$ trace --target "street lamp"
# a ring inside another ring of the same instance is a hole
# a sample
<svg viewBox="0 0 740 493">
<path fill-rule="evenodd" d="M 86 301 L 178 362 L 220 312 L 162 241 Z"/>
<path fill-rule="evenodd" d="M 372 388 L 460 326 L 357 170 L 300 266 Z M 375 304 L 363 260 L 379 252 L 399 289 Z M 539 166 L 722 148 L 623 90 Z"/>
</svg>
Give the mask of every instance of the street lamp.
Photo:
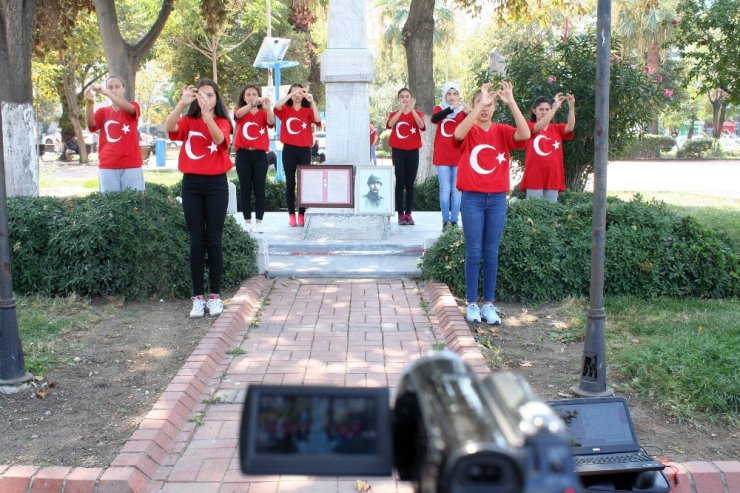
<svg viewBox="0 0 740 493">
<path fill-rule="evenodd" d="M 605 396 L 613 394 L 613 390 L 606 385 L 606 367 L 604 330 L 606 314 L 604 306 L 604 277 L 606 222 L 606 176 L 608 155 L 609 104 L 610 59 L 611 36 L 611 0 L 598 0 L 597 15 L 597 62 L 595 96 L 594 185 L 592 223 L 592 240 L 590 293 L 580 384 L 570 389 L 579 396 Z"/>
</svg>

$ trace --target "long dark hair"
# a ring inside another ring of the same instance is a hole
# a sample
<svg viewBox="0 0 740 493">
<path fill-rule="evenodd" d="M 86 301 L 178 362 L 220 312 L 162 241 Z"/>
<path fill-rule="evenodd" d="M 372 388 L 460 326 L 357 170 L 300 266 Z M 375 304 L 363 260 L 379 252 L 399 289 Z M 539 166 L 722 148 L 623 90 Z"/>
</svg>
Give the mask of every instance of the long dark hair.
<svg viewBox="0 0 740 493">
<path fill-rule="evenodd" d="M 532 104 L 530 111 L 530 121 L 536 122 L 536 116 L 533 111 L 542 103 L 548 103 L 552 107 L 552 101 L 549 97 L 545 96 L 541 96 L 536 98 Z"/>
<path fill-rule="evenodd" d="M 233 126 L 230 119 L 222 96 L 215 81 L 208 79 L 200 79 L 196 85 L 196 89 L 206 85 L 210 86 L 214 90 L 216 97 L 216 104 L 214 108 L 214 113 L 216 117 L 224 118 L 229 121 L 230 131 L 233 131 Z M 197 118 L 201 118 L 201 109 L 196 99 L 191 103 L 186 115 L 188 117 Z"/>
<path fill-rule="evenodd" d="M 247 89 L 255 89 L 260 99 L 262 96 L 261 92 L 261 88 L 254 84 L 249 84 L 242 88 L 239 95 L 237 105 L 237 109 L 238 109 L 246 105 L 244 98 Z M 257 109 L 262 109 L 262 104 L 257 105 Z"/>
<path fill-rule="evenodd" d="M 310 102 L 304 97 L 301 102 L 301 107 L 307 108 L 311 106 Z M 300 84 L 296 83 L 295 83 L 290 86 L 288 93 L 292 92 L 294 88 L 304 88 L 304 86 Z M 291 97 L 285 104 L 292 107 L 293 105 L 293 101 Z"/>
</svg>

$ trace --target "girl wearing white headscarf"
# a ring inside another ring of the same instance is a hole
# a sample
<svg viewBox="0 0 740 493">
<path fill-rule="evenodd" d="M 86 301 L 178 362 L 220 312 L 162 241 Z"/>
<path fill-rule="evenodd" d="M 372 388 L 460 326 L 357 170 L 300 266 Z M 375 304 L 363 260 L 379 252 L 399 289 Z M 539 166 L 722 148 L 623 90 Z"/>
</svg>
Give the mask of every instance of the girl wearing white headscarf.
<svg viewBox="0 0 740 493">
<path fill-rule="evenodd" d="M 457 225 L 460 207 L 461 193 L 456 187 L 457 167 L 461 151 L 460 147 L 453 145 L 453 136 L 456 127 L 466 116 L 469 111 L 463 104 L 458 84 L 454 82 L 448 82 L 443 86 L 441 103 L 434 108 L 431 120 L 437 126 L 434 144 L 433 163 L 437 168 L 437 174 L 439 185 L 439 198 L 444 230 Z"/>
</svg>

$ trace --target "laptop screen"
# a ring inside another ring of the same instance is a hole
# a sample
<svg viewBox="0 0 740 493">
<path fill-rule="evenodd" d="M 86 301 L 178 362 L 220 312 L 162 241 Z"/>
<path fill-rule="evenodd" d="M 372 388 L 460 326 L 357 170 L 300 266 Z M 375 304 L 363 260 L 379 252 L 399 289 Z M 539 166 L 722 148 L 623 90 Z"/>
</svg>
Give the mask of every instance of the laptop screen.
<svg viewBox="0 0 740 493">
<path fill-rule="evenodd" d="M 622 397 L 596 398 L 572 399 L 547 402 L 566 423 L 569 433 L 574 455 L 595 454 L 639 451 L 639 445 L 631 421 L 626 401 Z"/>
</svg>

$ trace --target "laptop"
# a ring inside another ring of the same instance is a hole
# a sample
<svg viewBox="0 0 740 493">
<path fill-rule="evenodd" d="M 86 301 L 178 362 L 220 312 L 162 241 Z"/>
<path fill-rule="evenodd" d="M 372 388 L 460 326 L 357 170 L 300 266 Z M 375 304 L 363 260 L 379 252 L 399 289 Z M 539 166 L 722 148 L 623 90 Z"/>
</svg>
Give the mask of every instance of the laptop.
<svg viewBox="0 0 740 493">
<path fill-rule="evenodd" d="M 568 428 L 576 473 L 580 476 L 661 470 L 666 466 L 658 462 L 641 448 L 636 436 L 626 400 L 622 397 L 602 397 L 600 398 L 584 398 L 549 401 L 548 405 L 562 418 Z"/>
</svg>

